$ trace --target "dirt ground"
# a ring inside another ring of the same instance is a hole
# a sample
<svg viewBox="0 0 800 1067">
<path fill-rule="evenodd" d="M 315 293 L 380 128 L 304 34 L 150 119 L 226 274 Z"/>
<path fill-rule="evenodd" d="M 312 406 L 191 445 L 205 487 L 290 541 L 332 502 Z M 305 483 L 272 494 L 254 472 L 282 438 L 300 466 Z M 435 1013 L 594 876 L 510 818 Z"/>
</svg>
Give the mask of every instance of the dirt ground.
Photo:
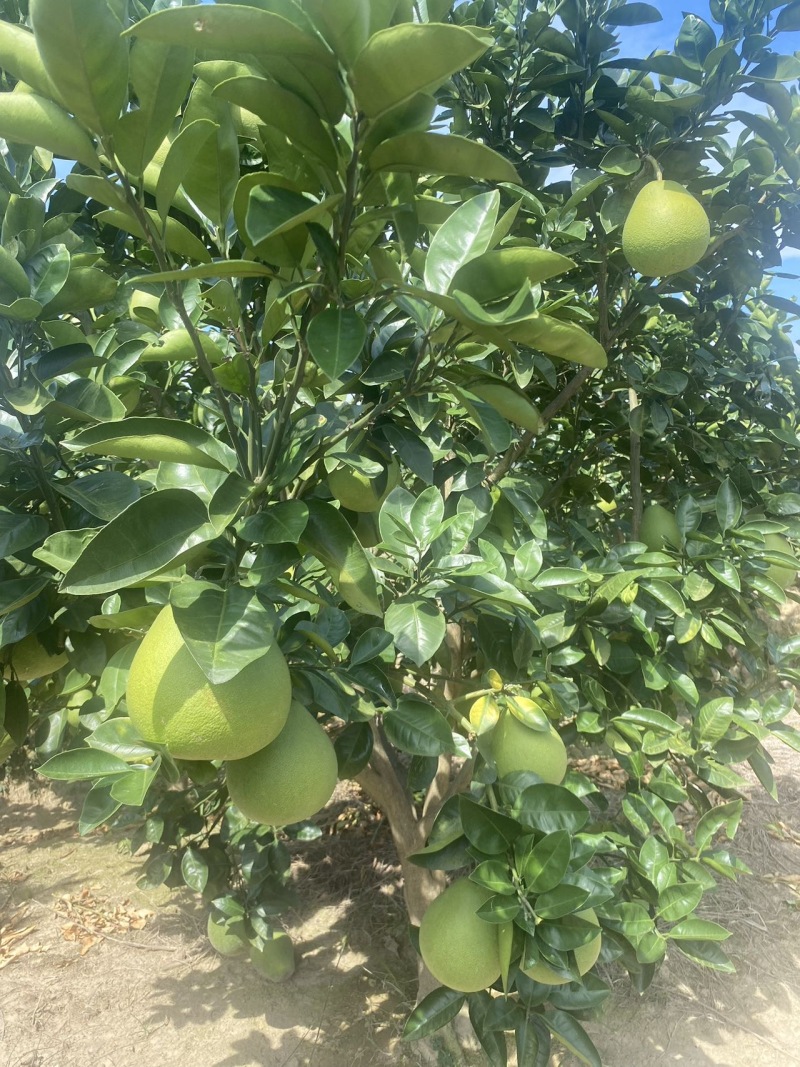
<svg viewBox="0 0 800 1067">
<path fill-rule="evenodd" d="M 407 1067 L 420 1063 L 416 1050 L 400 1044 L 398 1037 L 413 989 L 415 959 L 407 942 L 399 886 L 385 827 L 353 799 L 337 821 L 348 828 L 322 838 L 308 850 L 299 884 L 304 901 L 288 926 L 302 955 L 295 975 L 286 985 L 269 985 L 245 961 L 220 959 L 208 945 L 204 931 L 206 910 L 189 891 L 140 891 L 135 885 L 142 861 L 130 858 L 122 839 L 109 832 L 78 838 L 76 788 L 57 791 L 26 779 L 0 794 L 0 1067 L 268 1067 L 373 1067 L 389 1063 Z M 725 923 L 735 934 L 726 946 L 738 966 L 735 977 L 699 970 L 675 952 L 642 998 L 631 992 L 622 976 L 608 973 L 616 992 L 601 1017 L 587 1023 L 607 1067 L 643 1067 L 672 1064 L 688 1067 L 789 1067 L 800 1062 L 800 754 L 773 745 L 780 802 L 776 804 L 756 785 L 738 837 L 738 851 L 755 875 L 719 889 L 705 914 Z"/>
</svg>

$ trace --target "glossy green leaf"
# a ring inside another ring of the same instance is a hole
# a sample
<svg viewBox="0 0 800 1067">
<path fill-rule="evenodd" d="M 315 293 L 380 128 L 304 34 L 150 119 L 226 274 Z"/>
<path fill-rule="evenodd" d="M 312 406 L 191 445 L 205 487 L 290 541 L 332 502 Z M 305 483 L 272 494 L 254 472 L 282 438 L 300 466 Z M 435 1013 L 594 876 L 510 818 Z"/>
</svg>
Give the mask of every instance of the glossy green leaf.
<svg viewBox="0 0 800 1067">
<path fill-rule="evenodd" d="M 370 35 L 370 19 L 371 9 L 375 6 L 368 0 L 340 0 L 332 5 L 326 0 L 303 0 L 303 9 L 312 19 L 315 26 L 335 52 L 346 67 L 351 67 Z"/>
<path fill-rule="evenodd" d="M 703 888 L 701 884 L 696 882 L 688 882 L 670 886 L 660 893 L 658 904 L 658 917 L 666 922 L 674 922 L 684 918 L 692 913 L 700 902 L 703 895 Z"/>
<path fill-rule="evenodd" d="M 157 341 L 149 344 L 139 353 L 138 362 L 142 363 L 157 362 L 175 362 L 196 361 L 198 357 L 195 342 L 195 336 L 211 366 L 221 363 L 225 355 L 223 351 L 207 332 L 200 330 L 193 336 L 186 328 L 180 327 L 161 334 Z"/>
<path fill-rule="evenodd" d="M 436 175 L 452 175 L 477 178 L 489 181 L 519 183 L 520 179 L 514 167 L 503 157 L 485 145 L 454 134 L 437 134 L 425 132 L 411 132 L 392 137 L 377 147 L 369 157 L 368 164 L 373 171 L 387 170 Z"/>
<path fill-rule="evenodd" d="M 471 63 L 486 51 L 486 44 L 462 26 L 430 24 L 405 24 L 380 30 L 371 37 L 354 62 L 352 79 L 359 108 L 372 119 L 418 93 L 438 88 L 454 73 Z"/>
<path fill-rule="evenodd" d="M 676 940 L 676 945 L 682 953 L 689 957 L 693 962 L 701 966 L 724 973 L 735 974 L 737 969 L 716 942 L 705 940 Z"/>
<path fill-rule="evenodd" d="M 98 134 L 112 133 L 127 99 L 128 81 L 128 45 L 120 36 L 122 25 L 108 4 L 98 4 L 97 0 L 30 0 L 30 16 L 37 45 L 48 75 L 65 105 L 86 128 Z"/>
<path fill-rule="evenodd" d="M 742 513 L 742 503 L 740 495 L 736 487 L 730 479 L 726 478 L 721 484 L 716 496 L 715 509 L 720 529 L 723 533 L 732 527 L 737 525 Z"/>
<path fill-rule="evenodd" d="M 207 582 L 187 580 L 176 585 L 171 592 L 170 602 L 178 629 L 193 658 L 212 684 L 221 684 L 231 680 L 244 668 L 264 655 L 274 645 L 276 621 L 274 613 L 266 608 L 250 589 L 235 585 L 220 588 Z"/>
<path fill-rule="evenodd" d="M 506 328 L 501 332 L 510 340 L 568 361 L 578 363 L 591 368 L 604 369 L 608 363 L 604 349 L 592 336 L 575 323 L 558 320 L 541 312 L 524 321 Z"/>
<path fill-rule="evenodd" d="M 122 759 L 105 751 L 91 748 L 81 748 L 61 752 L 52 757 L 38 768 L 38 773 L 53 780 L 73 781 L 104 777 L 108 775 L 127 772 L 129 767 Z"/>
<path fill-rule="evenodd" d="M 218 124 L 209 117 L 199 117 L 183 125 L 172 141 L 161 165 L 156 186 L 156 205 L 159 216 L 166 223 L 170 209 L 184 180 L 191 171 L 198 156 L 202 152 L 206 150 L 212 138 L 216 138 L 219 130 Z M 166 274 L 173 274 L 179 272 L 162 272 Z"/>
<path fill-rule="evenodd" d="M 444 639 L 446 630 L 446 618 L 435 602 L 421 597 L 412 595 L 403 597 L 393 602 L 386 610 L 384 622 L 385 629 L 391 634 L 398 650 L 419 667 L 432 658 Z"/>
<path fill-rule="evenodd" d="M 589 810 L 581 799 L 564 787 L 546 784 L 538 784 L 525 788 L 512 805 L 513 814 L 524 825 L 544 833 L 550 833 L 561 830 L 577 834 L 589 820 Z"/>
<path fill-rule="evenodd" d="M 134 175 L 142 175 L 170 130 L 183 103 L 191 82 L 194 56 L 190 50 L 149 40 L 138 40 L 133 43 L 130 54 L 130 78 L 138 103 L 138 108 L 123 115 L 118 124 L 115 134 L 115 149 L 125 167 Z"/>
<path fill-rule="evenodd" d="M 100 171 L 101 165 L 92 141 L 82 127 L 59 106 L 46 98 L 32 93 L 4 92 L 0 94 L 0 136 L 10 142 L 41 147 L 57 156 L 70 160 L 76 160 L 91 169 Z"/>
<path fill-rule="evenodd" d="M 433 706 L 417 698 L 408 697 L 400 700 L 395 708 L 387 711 L 383 718 L 383 727 L 391 743 L 404 752 L 417 756 L 435 756 L 454 751 L 452 734 L 447 722 L 441 712 Z"/>
<path fill-rule="evenodd" d="M 126 762 L 133 762 L 152 757 L 154 753 L 153 746 L 142 742 L 130 719 L 125 717 L 107 719 L 87 737 L 86 742 L 92 749 L 107 753 Z"/>
<path fill-rule="evenodd" d="M 568 832 L 564 830 L 548 834 L 522 856 L 518 856 L 518 869 L 530 893 L 545 893 L 559 885 L 563 880 L 568 868 L 571 855 L 571 840 Z"/>
<path fill-rule="evenodd" d="M 58 93 L 47 74 L 33 33 L 25 27 L 3 20 L 0 24 L 0 68 L 32 88 L 36 93 L 59 103 Z"/>
<path fill-rule="evenodd" d="M 141 494 L 141 488 L 133 478 L 118 471 L 105 471 L 87 475 L 69 482 L 61 480 L 57 481 L 54 487 L 60 495 L 73 502 L 89 514 L 106 522 L 114 518 L 123 510 L 139 498 Z"/>
<path fill-rule="evenodd" d="M 510 247 L 488 251 L 463 266 L 453 278 L 452 288 L 460 290 L 486 304 L 517 292 L 521 286 L 527 283 L 532 285 L 569 270 L 576 265 L 572 259 L 547 249 L 524 247 Z"/>
<path fill-rule="evenodd" d="M 19 552 L 41 542 L 47 535 L 49 531 L 49 524 L 43 516 L 15 512 L 0 506 L 0 558 L 14 556 Z"/>
<path fill-rule="evenodd" d="M 223 471 L 233 470 L 237 459 L 231 449 L 205 430 L 182 421 L 153 416 L 128 418 L 114 424 L 98 426 L 82 431 L 64 443 L 69 450 L 159 462 L 180 463 Z"/>
<path fill-rule="evenodd" d="M 383 612 L 379 600 L 376 580 L 368 557 L 346 520 L 334 506 L 321 501 L 308 501 L 308 521 L 301 539 L 302 546 L 316 557 L 327 571 L 342 598 L 354 609 L 368 615 L 382 616 Z"/>
<path fill-rule="evenodd" d="M 334 745 L 337 757 L 339 779 L 354 778 L 362 771 L 369 761 L 373 748 L 373 735 L 369 724 L 363 722 L 349 723 L 335 738 Z"/>
<path fill-rule="evenodd" d="M 658 9 L 649 4 L 640 2 L 631 2 L 607 11 L 602 17 L 602 23 L 606 26 L 616 27 L 621 26 L 634 26 L 654 23 L 662 21 L 663 16 Z"/>
<path fill-rule="evenodd" d="M 406 1021 L 403 1031 L 403 1040 L 419 1040 L 439 1030 L 456 1016 L 466 1001 L 465 994 L 440 986 L 427 995 L 416 1007 Z"/>
<path fill-rule="evenodd" d="M 490 246 L 499 211 L 500 197 L 497 191 L 476 195 L 458 207 L 438 229 L 431 242 L 425 261 L 424 284 L 429 291 L 440 293 L 447 293 L 453 280 L 464 265 L 485 253 Z"/>
<path fill-rule="evenodd" d="M 307 196 L 276 185 L 266 184 L 266 176 L 259 176 L 260 183 L 250 189 L 244 221 L 244 232 L 249 242 L 256 247 L 308 222 L 320 219 L 339 203 L 341 195 L 337 194 L 322 201 L 316 201 Z"/>
<path fill-rule="evenodd" d="M 544 1021 L 555 1037 L 575 1056 L 588 1067 L 602 1067 L 602 1063 L 598 1052 L 588 1035 L 580 1024 L 573 1016 L 562 1010 L 554 1008 L 544 1013 L 543 1017 Z"/>
<path fill-rule="evenodd" d="M 95 782 L 86 795 L 77 826 L 81 835 L 86 835 L 109 820 L 119 810 L 122 802 L 116 800 L 111 793 L 112 787 L 121 779 L 113 778 Z"/>
<path fill-rule="evenodd" d="M 463 830 L 471 844 L 481 852 L 490 855 L 498 855 L 507 851 L 523 832 L 523 828 L 513 819 L 480 804 L 462 795 L 459 799 L 459 808 Z"/>
<path fill-rule="evenodd" d="M 688 917 L 671 928 L 665 933 L 669 938 L 677 940 L 720 941 L 726 940 L 731 936 L 730 932 L 720 925 L 712 921 Z"/>
<path fill-rule="evenodd" d="M 201 80 L 196 80 L 183 116 L 183 125 L 187 127 L 198 120 L 210 121 L 214 127 L 214 133 L 207 139 L 201 138 L 191 165 L 183 174 L 182 185 L 188 197 L 215 226 L 224 226 L 232 209 L 234 196 L 240 175 L 238 140 L 230 104 L 213 93 L 211 87 Z"/>
<path fill-rule="evenodd" d="M 248 277 L 271 277 L 275 273 L 271 269 L 253 260 L 233 259 L 229 260 L 213 260 L 206 264 L 172 271 L 158 272 L 153 274 L 143 275 L 130 279 L 131 285 L 150 284 L 165 282 Z"/>
<path fill-rule="evenodd" d="M 336 380 L 357 361 L 363 350 L 367 337 L 366 324 L 360 315 L 352 309 L 330 308 L 316 315 L 308 325 L 306 336 L 309 351 L 314 361 L 330 379 Z"/>
<path fill-rule="evenodd" d="M 176 219 L 169 217 L 166 221 L 165 243 L 168 250 L 178 255 L 194 261 L 207 262 L 211 260 L 210 254 L 201 241 L 185 226 Z M 144 240 L 145 236 L 144 231 L 138 220 L 126 213 L 115 209 L 108 209 L 97 214 L 95 218 L 99 223 L 113 226 Z M 155 233 L 161 231 L 161 221 L 157 211 L 146 209 Z"/>
<path fill-rule="evenodd" d="M 214 537 L 205 506 L 192 492 L 179 489 L 154 492 L 134 503 L 95 535 L 65 575 L 61 587 L 63 592 L 76 595 L 93 595 L 115 591 L 138 583 L 171 564 L 185 553 Z"/>
</svg>

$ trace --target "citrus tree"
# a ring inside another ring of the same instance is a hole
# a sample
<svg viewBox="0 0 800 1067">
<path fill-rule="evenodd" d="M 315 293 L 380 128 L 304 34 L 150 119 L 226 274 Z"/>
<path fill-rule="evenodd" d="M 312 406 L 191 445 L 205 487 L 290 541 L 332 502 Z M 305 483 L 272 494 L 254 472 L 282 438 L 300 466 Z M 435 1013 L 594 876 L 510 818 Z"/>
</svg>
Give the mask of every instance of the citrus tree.
<svg viewBox="0 0 800 1067">
<path fill-rule="evenodd" d="M 268 978 L 291 974 L 294 951 L 278 920 L 291 901 L 287 839 L 308 837 L 338 778 L 354 778 L 386 815 L 396 844 L 413 939 L 420 952 L 420 999 L 405 1028 L 408 1038 L 428 1037 L 465 1007 L 490 1062 L 503 1065 L 512 1031 L 520 1065 L 546 1064 L 553 1036 L 593 1066 L 600 1058 L 577 1018 L 609 994 L 593 964 L 620 964 L 643 991 L 669 949 L 726 972 L 725 929 L 698 914 L 704 893 L 746 869 L 730 847 L 742 811 L 743 762 L 774 796 L 767 738 L 799 747 L 800 735 L 787 722 L 800 644 L 770 631 L 794 583 L 800 510 L 797 362 L 787 328 L 796 306 L 769 289 L 784 247 L 799 243 L 797 57 L 781 54 L 781 33 L 800 27 L 798 2 L 713 0 L 709 20 L 688 14 L 672 51 L 621 57 L 617 29 L 660 19 L 651 4 L 613 0 L 417 0 L 263 0 L 199 5 L 161 0 L 3 0 L 0 27 L 1 239 L 0 582 L 3 757 L 26 743 L 47 778 L 91 781 L 79 826 L 128 825 L 134 850 L 149 844 L 143 885 L 184 883 L 213 901 L 208 936 L 222 954 L 245 952 Z M 613 768 L 621 789 L 603 792 L 596 756 Z"/>
</svg>

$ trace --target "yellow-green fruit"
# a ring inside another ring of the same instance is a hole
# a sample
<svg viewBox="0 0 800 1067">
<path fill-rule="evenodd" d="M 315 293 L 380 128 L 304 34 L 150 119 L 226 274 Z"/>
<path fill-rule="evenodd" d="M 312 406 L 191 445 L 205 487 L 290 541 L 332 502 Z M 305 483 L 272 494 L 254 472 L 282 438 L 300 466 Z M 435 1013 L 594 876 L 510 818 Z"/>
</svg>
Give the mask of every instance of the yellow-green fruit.
<svg viewBox="0 0 800 1067">
<path fill-rule="evenodd" d="M 289 935 L 282 931 L 276 931 L 271 938 L 266 940 L 260 949 L 250 946 L 250 961 L 262 976 L 273 982 L 281 982 L 291 977 L 295 969 L 295 960 L 293 944 Z"/>
<path fill-rule="evenodd" d="M 795 583 L 797 571 L 791 568 L 774 564 L 770 564 L 766 573 L 767 577 L 777 584 L 781 589 L 785 590 Z M 781 534 L 765 534 L 765 544 L 767 549 L 774 552 L 778 552 L 794 556 L 794 553 L 788 541 Z"/>
<path fill-rule="evenodd" d="M 710 225 L 705 210 L 696 198 L 677 182 L 659 180 L 648 183 L 636 197 L 623 227 L 622 244 L 624 255 L 633 269 L 642 275 L 655 277 L 667 276 L 691 268 L 705 255 L 710 241 Z"/>
<path fill-rule="evenodd" d="M 552 725 L 545 731 L 536 731 L 525 725 L 509 712 L 505 710 L 490 737 L 492 754 L 500 777 L 519 771 L 535 772 L 545 783 L 558 784 L 564 779 L 567 768 L 567 753 L 563 741 Z"/>
<path fill-rule="evenodd" d="M 366 513 L 378 511 L 385 499 L 398 483 L 400 471 L 396 458 L 392 457 L 390 464 L 378 476 L 368 475 L 361 471 L 348 466 L 343 466 L 332 472 L 328 477 L 328 486 L 332 494 L 343 507 L 355 512 Z"/>
<path fill-rule="evenodd" d="M 639 534 L 639 540 L 645 543 L 650 551 L 660 551 L 666 547 L 680 548 L 681 542 L 681 534 L 674 516 L 671 512 L 659 504 L 652 504 L 645 509 L 642 518 Z"/>
<path fill-rule="evenodd" d="M 312 715 L 299 703 L 293 702 L 284 728 L 273 742 L 247 758 L 230 762 L 227 767 L 227 783 L 231 801 L 252 821 L 268 825 L 284 826 L 308 819 L 325 805 L 332 794 L 338 780 L 338 768 L 335 750 L 327 734 Z"/>
<path fill-rule="evenodd" d="M 431 903 L 422 919 L 419 934 L 420 953 L 426 966 L 436 980 L 448 987 L 463 992 L 476 992 L 490 986 L 499 978 L 501 971 L 497 925 L 489 923 L 477 916 L 477 909 L 493 894 L 465 877 L 456 881 Z"/>
<path fill-rule="evenodd" d="M 213 948 L 222 956 L 231 957 L 242 955 L 247 950 L 247 943 L 244 938 L 217 920 L 210 913 L 207 924 L 207 936 Z"/>
<path fill-rule="evenodd" d="M 69 661 L 64 651 L 51 655 L 40 641 L 36 635 L 32 634 L 27 636 L 12 647 L 10 657 L 11 667 L 19 682 L 26 682 L 53 674 Z"/>
<path fill-rule="evenodd" d="M 539 412 L 527 397 L 508 385 L 491 381 L 474 382 L 468 386 L 470 392 L 486 403 L 504 418 L 528 431 L 535 433 L 539 431 L 541 421 Z"/>
<path fill-rule="evenodd" d="M 242 759 L 269 744 L 282 730 L 287 717 L 291 700 L 291 684 L 288 668 L 280 650 L 274 643 L 267 653 L 245 667 L 232 680 L 219 684 L 210 683 L 184 643 L 170 607 L 166 607 L 158 615 L 133 658 L 127 686 L 127 708 L 132 721 L 143 740 L 165 745 L 173 757 L 189 760 Z"/>
<path fill-rule="evenodd" d="M 603 937 L 599 934 L 589 942 L 576 948 L 574 954 L 579 973 L 583 975 L 593 967 L 597 960 L 600 952 Z M 543 984 L 558 985 L 569 983 L 570 979 L 562 976 L 557 973 L 545 963 L 540 960 L 537 964 L 523 972 L 532 979 Z M 599 926 L 599 922 L 593 909 L 588 909 L 577 913 L 578 917 Z"/>
</svg>

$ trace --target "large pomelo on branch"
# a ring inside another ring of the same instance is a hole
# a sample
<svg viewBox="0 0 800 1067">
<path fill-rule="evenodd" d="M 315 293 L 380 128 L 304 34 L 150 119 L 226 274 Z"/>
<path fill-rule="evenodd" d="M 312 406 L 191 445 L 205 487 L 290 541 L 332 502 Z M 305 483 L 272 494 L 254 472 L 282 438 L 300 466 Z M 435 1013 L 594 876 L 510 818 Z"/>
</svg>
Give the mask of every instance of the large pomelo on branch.
<svg viewBox="0 0 800 1067">
<path fill-rule="evenodd" d="M 30 634 L 14 645 L 10 651 L 10 657 L 7 650 L 0 655 L 0 659 L 5 657 L 9 659 L 12 670 L 20 682 L 28 682 L 41 677 L 49 676 L 57 671 L 69 661 L 64 651 L 52 653 L 42 644 L 37 635 Z"/>
<path fill-rule="evenodd" d="M 332 472 L 328 477 L 328 486 L 333 496 L 344 508 L 359 513 L 369 513 L 378 511 L 385 499 L 399 482 L 400 470 L 396 457 L 392 457 L 380 474 L 370 475 L 349 465 L 343 465 Z M 383 457 L 372 453 L 368 450 L 364 457 L 383 462 Z"/>
<path fill-rule="evenodd" d="M 568 762 L 566 748 L 559 734 L 551 724 L 546 731 L 535 730 L 523 723 L 510 712 L 505 710 L 501 715 L 498 723 L 489 735 L 491 751 L 500 777 L 519 771 L 528 771 L 536 774 L 546 783 L 559 784 L 565 776 Z"/>
<path fill-rule="evenodd" d="M 247 665 L 229 681 L 219 684 L 210 683 L 184 642 L 170 607 L 165 607 L 156 618 L 133 658 L 127 686 L 127 707 L 132 722 L 144 740 L 165 745 L 173 757 L 186 760 L 223 760 L 244 758 L 268 744 L 280 733 L 286 721 L 291 701 L 291 683 L 287 664 L 278 646 L 274 643 L 264 655 Z"/>
<path fill-rule="evenodd" d="M 308 819 L 325 805 L 334 791 L 338 778 L 338 764 L 334 747 L 325 731 L 311 714 L 298 702 L 293 702 L 285 726 L 276 739 L 264 748 L 244 759 L 231 761 L 227 767 L 228 790 L 232 801 L 250 820 L 267 825 L 284 826 Z"/>
<path fill-rule="evenodd" d="M 579 973 L 583 975 L 593 967 L 599 957 L 602 941 L 602 937 L 599 932 L 592 940 L 574 949 L 575 958 Z M 522 972 L 535 981 L 545 984 L 558 985 L 569 983 L 570 979 L 559 974 L 541 959 L 534 966 Z M 577 913 L 577 917 L 599 926 L 599 922 L 593 909 L 587 909 Z"/>
<path fill-rule="evenodd" d="M 675 518 L 671 511 L 659 504 L 655 503 L 648 506 L 643 513 L 639 534 L 639 539 L 646 544 L 650 551 L 660 551 L 667 547 L 679 548 L 681 544 L 681 534 Z"/>
<path fill-rule="evenodd" d="M 706 253 L 710 240 L 710 227 L 708 217 L 700 202 L 677 182 L 657 180 L 646 184 L 636 197 L 624 224 L 622 236 L 623 253 L 633 269 L 644 276 L 663 277 L 683 271 L 695 265 Z"/>
<path fill-rule="evenodd" d="M 498 926 L 479 917 L 475 912 L 494 894 L 464 877 L 455 882 L 430 904 L 422 919 L 419 934 L 420 953 L 426 966 L 437 981 L 453 989 L 463 992 L 476 992 L 492 985 L 500 977 L 501 969 L 499 949 Z"/>
</svg>

